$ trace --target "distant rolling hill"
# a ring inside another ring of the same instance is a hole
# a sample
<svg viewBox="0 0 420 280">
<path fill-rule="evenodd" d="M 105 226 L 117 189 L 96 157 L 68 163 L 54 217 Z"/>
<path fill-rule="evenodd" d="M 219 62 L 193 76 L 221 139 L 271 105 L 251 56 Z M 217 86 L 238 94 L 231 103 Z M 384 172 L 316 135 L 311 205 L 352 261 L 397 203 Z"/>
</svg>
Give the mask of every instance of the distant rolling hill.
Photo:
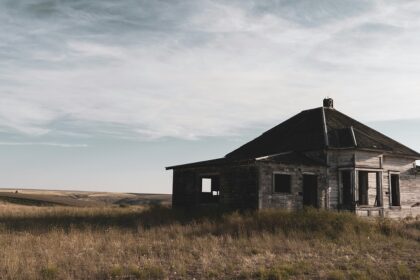
<svg viewBox="0 0 420 280">
<path fill-rule="evenodd" d="M 85 207 L 98 206 L 121 205 L 169 205 L 171 202 L 171 194 L 148 194 L 126 193 L 94 192 L 72 191 L 44 190 L 28 190 L 0 189 L 0 203 L 7 203 L 23 205 L 40 206 L 70 206 Z"/>
</svg>

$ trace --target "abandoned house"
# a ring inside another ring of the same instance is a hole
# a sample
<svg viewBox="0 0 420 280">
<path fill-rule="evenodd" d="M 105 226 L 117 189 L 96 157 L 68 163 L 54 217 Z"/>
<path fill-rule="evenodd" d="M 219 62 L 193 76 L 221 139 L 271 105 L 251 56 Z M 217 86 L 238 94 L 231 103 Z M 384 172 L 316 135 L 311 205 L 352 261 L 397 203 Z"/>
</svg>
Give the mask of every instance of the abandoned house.
<svg viewBox="0 0 420 280">
<path fill-rule="evenodd" d="M 322 107 L 303 111 L 228 154 L 224 158 L 168 167 L 167 170 L 173 170 L 173 207 L 192 207 L 202 205 L 215 204 L 234 209 L 255 209 L 272 208 L 299 209 L 305 206 L 320 208 L 352 211 L 361 216 L 380 216 L 394 218 L 420 215 L 420 170 L 415 161 L 420 159 L 420 154 L 413 150 L 334 109 L 333 99 L 325 99 Z"/>
</svg>

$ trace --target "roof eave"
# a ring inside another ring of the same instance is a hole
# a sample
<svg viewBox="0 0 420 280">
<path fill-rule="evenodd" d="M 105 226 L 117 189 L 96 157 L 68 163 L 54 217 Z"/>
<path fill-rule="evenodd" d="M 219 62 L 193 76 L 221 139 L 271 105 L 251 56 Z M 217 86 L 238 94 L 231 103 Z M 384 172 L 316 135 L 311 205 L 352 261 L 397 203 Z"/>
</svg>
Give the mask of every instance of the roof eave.
<svg viewBox="0 0 420 280">
<path fill-rule="evenodd" d="M 390 155 L 395 155 L 407 157 L 416 159 L 420 160 L 420 154 L 418 153 L 408 154 L 396 152 L 391 151 L 393 150 L 378 149 L 374 149 L 355 147 L 330 147 L 327 149 L 332 150 L 356 150 L 372 152 L 378 152 Z"/>
<path fill-rule="evenodd" d="M 205 161 L 196 162 L 178 165 L 173 166 L 165 167 L 165 170 L 171 170 L 185 168 L 195 168 L 206 167 L 223 166 L 233 164 L 242 164 L 247 163 L 245 164 L 250 164 L 255 162 L 255 159 L 248 159 L 234 160 L 230 160 L 226 158 L 220 158 L 216 159 Z"/>
</svg>

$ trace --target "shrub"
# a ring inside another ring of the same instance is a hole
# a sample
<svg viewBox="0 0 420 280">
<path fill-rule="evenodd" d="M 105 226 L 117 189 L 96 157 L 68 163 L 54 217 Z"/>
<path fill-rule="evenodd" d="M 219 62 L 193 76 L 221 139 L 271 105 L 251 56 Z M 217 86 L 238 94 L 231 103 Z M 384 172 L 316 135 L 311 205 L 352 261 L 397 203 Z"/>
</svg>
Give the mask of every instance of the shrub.
<svg viewBox="0 0 420 280">
<path fill-rule="evenodd" d="M 282 279 L 281 276 L 278 271 L 272 268 L 262 268 L 255 274 L 255 278 L 262 280 L 278 280 Z"/>
<path fill-rule="evenodd" d="M 390 275 L 392 279 L 407 280 L 416 279 L 415 277 L 408 267 L 404 264 L 397 264 L 399 265 L 395 265 L 394 268 L 390 271 Z"/>
<path fill-rule="evenodd" d="M 255 277 L 261 279 L 266 280 L 287 279 L 308 274 L 309 268 L 307 264 L 302 262 L 296 262 L 294 263 L 288 263 L 277 265 L 270 267 L 265 267 L 261 268 L 256 272 Z"/>
<path fill-rule="evenodd" d="M 119 206 L 121 208 L 128 208 L 131 206 L 129 204 L 125 203 L 120 203 Z"/>
<path fill-rule="evenodd" d="M 393 226 L 392 221 L 391 221 L 388 219 L 381 219 L 377 221 L 377 225 L 379 229 L 379 231 L 383 234 L 387 236 L 389 236 L 393 233 L 395 232 L 395 228 Z"/>
<path fill-rule="evenodd" d="M 346 276 L 344 272 L 340 270 L 336 270 L 329 272 L 327 277 L 325 278 L 328 280 L 345 280 L 346 278 Z"/>
<path fill-rule="evenodd" d="M 365 271 L 353 270 L 352 270 L 348 272 L 348 279 L 353 280 L 371 280 L 371 279 L 367 274 Z"/>
<path fill-rule="evenodd" d="M 122 276 L 124 272 L 123 268 L 120 266 L 115 266 L 111 268 L 110 273 L 111 278 L 116 278 Z"/>
<path fill-rule="evenodd" d="M 42 268 L 40 272 L 41 276 L 41 278 L 46 280 L 57 279 L 58 275 L 58 270 L 55 266 L 51 265 L 49 265 L 47 266 Z"/>
<path fill-rule="evenodd" d="M 158 266 L 152 265 L 145 265 L 139 269 L 139 273 L 137 275 L 138 278 L 141 279 L 148 279 L 152 280 L 163 279 L 165 276 L 165 274 L 162 268 Z"/>
</svg>

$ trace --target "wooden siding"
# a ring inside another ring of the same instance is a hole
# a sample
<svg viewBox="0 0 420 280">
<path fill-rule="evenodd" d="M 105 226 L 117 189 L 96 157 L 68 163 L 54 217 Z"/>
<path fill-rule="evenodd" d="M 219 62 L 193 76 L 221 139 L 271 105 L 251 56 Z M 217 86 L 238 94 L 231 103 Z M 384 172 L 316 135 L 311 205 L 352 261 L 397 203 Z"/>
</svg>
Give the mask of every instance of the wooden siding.
<svg viewBox="0 0 420 280">
<path fill-rule="evenodd" d="M 369 173 L 369 187 L 368 191 L 369 201 L 369 207 L 357 207 L 356 214 L 364 216 L 375 216 L 383 214 L 384 216 L 392 218 L 402 218 L 408 216 L 415 216 L 420 215 L 420 174 L 416 174 L 415 169 L 414 160 L 409 158 L 385 155 L 375 152 L 371 152 L 352 150 L 332 150 L 328 152 L 328 163 L 329 167 L 328 176 L 328 184 L 330 187 L 330 208 L 340 208 L 340 192 L 342 188 L 340 180 L 340 170 L 346 169 L 351 170 L 368 170 L 372 172 L 376 171 L 383 175 L 380 178 L 382 182 L 382 197 L 383 207 L 375 207 L 376 191 L 376 173 Z M 400 175 L 400 207 L 390 207 L 390 193 L 389 182 L 391 173 L 395 173 Z M 355 183 L 357 189 L 357 179 Z"/>
<path fill-rule="evenodd" d="M 414 216 L 420 215 L 420 190 L 420 174 L 416 174 L 415 169 L 415 161 L 412 159 L 385 156 L 384 159 L 383 187 L 384 196 L 384 213 L 386 217 L 395 218 L 401 218 L 409 216 Z M 399 174 L 400 176 L 400 207 L 391 207 L 390 204 L 391 195 L 390 188 L 390 173 Z"/>
<path fill-rule="evenodd" d="M 193 206 L 197 204 L 197 197 L 195 184 L 196 182 L 196 173 L 192 170 L 180 170 L 176 169 L 178 170 L 173 170 L 173 187 L 172 206 L 175 208 L 190 205 L 188 206 Z"/>
<path fill-rule="evenodd" d="M 256 167 L 252 165 L 247 165 L 243 166 L 204 167 L 194 168 L 180 168 L 174 170 L 173 179 L 173 207 L 178 208 L 195 207 L 200 205 L 201 183 L 201 177 L 208 175 L 218 175 L 220 180 L 220 192 L 219 205 L 226 208 L 241 209 L 254 209 L 258 208 L 258 176 Z"/>
<path fill-rule="evenodd" d="M 365 168 L 373 168 L 377 169 L 381 168 L 382 162 L 382 154 L 375 152 L 367 152 L 357 151 L 355 154 L 355 159 L 356 167 Z"/>
<path fill-rule="evenodd" d="M 368 191 L 369 205 L 365 206 L 355 206 L 355 213 L 362 216 L 383 216 L 393 218 L 400 218 L 420 215 L 420 174 L 416 169 L 413 159 L 395 156 L 383 155 L 379 153 L 354 150 L 328 150 L 327 155 L 327 163 L 329 167 L 315 166 L 291 165 L 269 162 L 260 162 L 253 164 L 238 166 L 230 166 L 187 168 L 174 169 L 173 188 L 173 207 L 184 206 L 194 206 L 199 205 L 201 176 L 207 174 L 220 174 L 220 205 L 231 208 L 240 209 L 274 208 L 295 209 L 302 209 L 303 177 L 305 173 L 318 175 L 318 205 L 323 208 L 334 209 L 340 209 L 340 197 L 341 193 L 340 170 L 347 170 L 352 171 L 352 181 L 355 185 L 357 194 L 357 179 L 355 171 L 361 170 L 369 171 L 369 187 Z M 278 172 L 291 175 L 291 194 L 286 194 L 273 192 L 273 176 L 274 172 Z M 400 207 L 390 206 L 391 193 L 389 185 L 390 174 L 400 174 Z M 382 189 L 379 193 L 382 197 L 382 206 L 375 205 L 377 180 L 376 173 L 380 175 L 378 185 L 382 185 Z M 315 157 L 319 157 L 323 152 L 311 154 Z"/>
<path fill-rule="evenodd" d="M 331 168 L 340 167 L 338 168 L 351 167 L 368 168 L 377 169 L 381 168 L 382 162 L 382 154 L 377 152 L 371 152 L 355 150 L 332 150 L 328 152 L 328 162 Z"/>
<path fill-rule="evenodd" d="M 250 166 L 240 166 L 228 167 L 221 172 L 221 204 L 227 207 L 235 209 L 258 209 L 258 175 L 257 168 L 252 165 Z"/>
<path fill-rule="evenodd" d="M 340 178 L 340 168 L 353 168 L 355 163 L 354 159 L 355 159 L 354 151 L 344 150 L 333 150 L 328 152 L 328 175 L 327 179 L 330 192 L 329 195 L 329 209 L 335 209 L 339 208 L 340 201 L 339 200 L 340 190 L 341 188 L 339 180 Z"/>
<path fill-rule="evenodd" d="M 328 152 L 328 164 L 331 168 L 344 167 L 353 167 L 354 165 L 355 152 L 351 150 L 332 150 Z"/>
<path fill-rule="evenodd" d="M 326 194 L 325 185 L 325 167 L 294 166 L 275 163 L 264 163 L 259 165 L 259 208 L 280 208 L 292 210 L 302 209 L 303 203 L 303 175 L 305 174 L 318 175 L 318 204 L 321 208 L 325 206 L 325 192 Z M 287 174 L 291 176 L 291 194 L 279 193 L 275 193 L 273 189 L 273 177 L 275 173 Z"/>
<path fill-rule="evenodd" d="M 368 176 L 368 205 L 371 206 L 376 206 L 377 200 L 376 202 L 377 194 L 377 182 L 376 173 L 369 173 Z"/>
</svg>

